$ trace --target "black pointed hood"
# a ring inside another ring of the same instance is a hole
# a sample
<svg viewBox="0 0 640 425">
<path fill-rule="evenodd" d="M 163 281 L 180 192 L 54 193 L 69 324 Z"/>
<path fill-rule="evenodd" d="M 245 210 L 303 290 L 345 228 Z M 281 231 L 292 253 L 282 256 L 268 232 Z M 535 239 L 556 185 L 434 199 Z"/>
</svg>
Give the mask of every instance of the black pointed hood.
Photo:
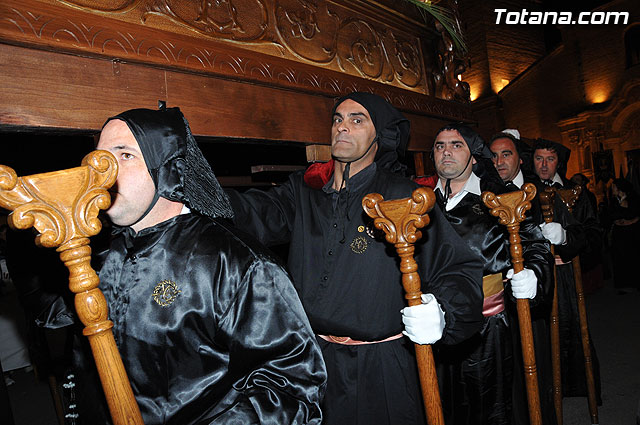
<svg viewBox="0 0 640 425">
<path fill-rule="evenodd" d="M 472 168 L 473 173 L 481 179 L 481 190 L 489 190 L 495 193 L 499 193 L 502 191 L 503 183 L 493 163 L 493 154 L 480 135 L 473 130 L 467 125 L 463 123 L 452 123 L 445 126 L 438 131 L 436 135 L 446 130 L 453 130 L 458 131 L 467 145 L 470 151 L 472 156 L 476 161 Z"/>
<path fill-rule="evenodd" d="M 140 220 L 152 209 L 159 197 L 183 203 L 192 210 L 213 218 L 217 217 L 232 218 L 233 212 L 228 198 L 220 186 L 214 174 L 192 135 L 187 121 L 178 107 L 155 110 L 147 109 L 131 109 L 108 119 L 105 124 L 114 119 L 123 120 L 132 132 L 140 148 L 156 188 L 156 197 Z"/>
<path fill-rule="evenodd" d="M 408 145 L 410 130 L 410 123 L 401 112 L 380 96 L 374 94 L 363 92 L 354 92 L 338 99 L 332 111 L 332 117 L 338 106 L 347 99 L 351 99 L 364 107 L 369 114 L 376 130 L 376 136 L 378 140 L 378 150 L 376 154 L 375 161 L 378 167 L 388 169 L 393 172 L 403 172 L 407 168 L 398 159 L 403 159 Z"/>
</svg>

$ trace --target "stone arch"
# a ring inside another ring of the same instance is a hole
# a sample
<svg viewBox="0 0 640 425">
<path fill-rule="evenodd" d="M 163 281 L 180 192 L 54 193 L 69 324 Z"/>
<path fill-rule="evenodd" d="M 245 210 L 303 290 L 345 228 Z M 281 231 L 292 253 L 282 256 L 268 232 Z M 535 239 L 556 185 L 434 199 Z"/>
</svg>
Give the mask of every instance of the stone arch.
<svg viewBox="0 0 640 425">
<path fill-rule="evenodd" d="M 640 102 L 635 102 L 624 107 L 617 115 L 614 119 L 611 126 L 611 130 L 616 133 L 620 133 L 622 131 L 626 124 L 628 124 L 631 118 L 635 116 L 640 110 Z"/>
</svg>

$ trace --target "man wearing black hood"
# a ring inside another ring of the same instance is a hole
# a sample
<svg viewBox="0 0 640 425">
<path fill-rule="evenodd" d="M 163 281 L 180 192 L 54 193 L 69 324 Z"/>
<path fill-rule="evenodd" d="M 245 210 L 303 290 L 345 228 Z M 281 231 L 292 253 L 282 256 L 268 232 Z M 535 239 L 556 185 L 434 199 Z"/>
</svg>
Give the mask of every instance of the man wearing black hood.
<svg viewBox="0 0 640 425">
<path fill-rule="evenodd" d="M 537 139 L 534 143 L 532 161 L 532 167 L 540 182 L 546 185 L 558 188 L 572 188 L 578 185 L 566 178 L 567 166 L 571 151 L 561 144 L 542 139 Z M 587 254 L 592 250 L 599 252 L 602 241 L 602 230 L 599 224 L 598 219 L 597 212 L 589 201 L 586 193 L 581 193 L 572 212 L 577 221 L 583 225 L 587 240 L 587 244 L 581 250 L 581 254 Z M 563 239 L 563 235 L 559 235 L 559 239 Z M 554 235 L 550 235 L 550 241 Z"/>
<path fill-rule="evenodd" d="M 111 118 L 104 125 L 97 148 L 112 152 L 118 160 L 119 174 L 111 195 L 116 197 L 107 213 L 117 230 L 99 273 L 102 290 L 107 300 L 115 338 L 145 424 L 250 424 L 321 423 L 320 403 L 326 377 L 322 356 L 296 293 L 285 271 L 261 246 L 232 227 L 228 221 L 233 214 L 227 198 L 197 146 L 186 120 L 178 108 L 157 110 L 133 109 Z"/>
<path fill-rule="evenodd" d="M 422 343 L 457 344 L 477 332 L 481 321 L 480 263 L 450 227 L 436 206 L 430 214 L 431 220 L 416 248 L 416 258 L 423 283 L 424 304 L 406 309 L 397 257 L 362 209 L 361 200 L 367 194 L 376 192 L 388 199 L 409 197 L 418 186 L 395 172 L 404 168 L 397 158 L 405 152 L 409 135 L 409 122 L 390 104 L 376 95 L 356 92 L 339 99 L 332 113 L 332 163 L 320 166 L 326 178 L 318 178 L 313 166 L 305 173 L 293 173 L 285 184 L 267 191 L 251 190 L 243 194 L 229 191 L 236 219 L 267 244 L 290 243 L 288 263 L 294 282 L 321 346 L 328 371 L 327 390 L 323 404 L 324 424 L 365 424 L 388 425 L 425 423 L 412 341 Z"/>
<path fill-rule="evenodd" d="M 573 216 L 582 227 L 582 244 L 572 242 L 565 229 L 543 229 L 543 233 L 552 243 L 562 246 L 563 250 L 558 249 L 556 262 L 557 268 L 559 321 L 562 382 L 562 391 L 564 397 L 587 396 L 584 360 L 574 275 L 571 259 L 580 254 L 582 260 L 588 260 L 589 256 L 599 254 L 602 242 L 602 232 L 597 215 L 584 192 L 579 197 L 572 212 Z M 542 184 L 558 188 L 572 188 L 577 185 L 566 178 L 567 165 L 571 152 L 566 146 L 548 140 L 536 139 L 533 147 L 532 168 Z M 601 404 L 599 363 L 592 337 L 591 339 L 591 355 L 595 384 L 597 403 Z M 554 207 L 554 214 L 559 211 Z"/>
<path fill-rule="evenodd" d="M 521 223 L 520 229 L 525 269 L 513 275 L 506 225 L 499 224 L 498 219 L 490 214 L 480 197 L 483 190 L 498 194 L 503 193 L 506 189 L 492 162 L 493 155 L 480 136 L 464 124 L 451 124 L 444 127 L 437 133 L 433 149 L 434 164 L 439 178 L 435 188 L 437 204 L 443 209 L 446 218 L 474 252 L 483 259 L 484 327 L 478 335 L 455 347 L 440 347 L 437 352 L 445 416 L 447 425 L 464 424 L 490 425 L 528 424 L 528 412 L 514 407 L 514 397 L 522 397 L 526 394 L 523 378 L 523 371 L 515 299 L 530 299 L 532 309 L 547 312 L 552 298 L 553 285 L 550 248 L 535 223 L 530 218 Z M 552 403 L 543 413 L 543 424 L 556 423 Z M 552 402 L 552 389 L 550 384 L 545 398 Z M 502 282 L 504 278 L 508 279 L 505 287 Z"/>
<path fill-rule="evenodd" d="M 521 141 L 519 131 L 512 129 L 506 129 L 492 137 L 489 147 L 494 154 L 493 162 L 499 174 L 508 187 L 512 184 L 511 190 L 519 189 L 526 183 L 534 183 L 539 194 L 546 186 L 530 168 L 532 164 L 532 148 Z M 558 258 L 572 258 L 586 245 L 587 241 L 583 227 L 571 214 L 559 196 L 555 196 L 553 208 L 554 212 L 552 223 L 545 223 L 543 217 L 538 195 L 532 201 L 531 215 L 535 223 L 539 225 L 545 238 L 550 239 L 550 243 L 555 244 L 555 253 Z M 553 401 L 550 397 L 552 382 L 552 367 L 550 363 L 550 332 L 549 327 L 550 317 L 546 309 L 535 309 L 532 316 L 532 325 L 541 398 L 541 406 L 543 410 L 553 408 Z M 519 409 L 526 412 L 527 407 L 525 398 L 514 395 L 514 409 Z M 571 275 L 571 288 L 575 287 Z M 558 239 L 558 234 L 562 234 L 562 239 Z M 562 265 L 558 267 L 567 267 Z"/>
<path fill-rule="evenodd" d="M 497 171 L 509 190 L 519 189 L 526 183 L 531 183 L 535 185 L 539 194 L 546 186 L 530 168 L 532 164 L 532 149 L 520 140 L 518 130 L 506 129 L 492 137 L 489 146 L 494 155 L 493 161 Z M 543 234 L 551 243 L 556 245 L 556 253 L 565 258 L 572 258 L 587 245 L 587 241 L 583 227 L 569 212 L 559 196 L 554 197 L 554 221 L 548 224 L 544 222 L 537 195 L 532 202 L 531 214 L 535 222 L 539 224 Z"/>
</svg>

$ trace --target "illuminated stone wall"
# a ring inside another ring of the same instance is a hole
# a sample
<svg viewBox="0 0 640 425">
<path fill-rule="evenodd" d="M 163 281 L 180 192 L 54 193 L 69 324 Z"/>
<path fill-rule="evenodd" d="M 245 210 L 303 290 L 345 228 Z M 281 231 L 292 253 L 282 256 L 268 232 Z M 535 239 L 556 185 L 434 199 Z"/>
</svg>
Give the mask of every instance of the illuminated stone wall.
<svg viewBox="0 0 640 425">
<path fill-rule="evenodd" d="M 626 69 L 624 35 L 629 28 L 640 23 L 640 2 L 629 0 L 609 2 L 594 12 L 625 11 L 630 13 L 628 24 L 590 25 L 567 25 L 559 26 L 563 42 L 550 52 L 539 55 L 539 48 L 544 45 L 542 31 L 536 37 L 535 30 L 542 30 L 542 25 L 496 25 L 494 9 L 499 7 L 514 11 L 531 8 L 532 3 L 524 1 L 488 1 L 482 6 L 470 5 L 463 16 L 472 48 L 472 71 L 465 75 L 465 80 L 470 83 L 475 117 L 482 135 L 486 137 L 503 128 L 518 128 L 523 137 L 534 139 L 540 137 L 560 142 L 572 149 L 568 175 L 580 172 L 593 176 L 591 153 L 610 148 L 614 155 L 616 174 L 621 169 L 626 172 L 626 152 L 640 148 L 640 131 L 636 129 L 640 121 L 640 64 Z M 502 79 L 510 81 L 505 87 L 500 87 Z M 528 60 L 531 66 L 518 71 Z M 473 68 L 474 63 L 479 65 L 479 70 Z"/>
</svg>

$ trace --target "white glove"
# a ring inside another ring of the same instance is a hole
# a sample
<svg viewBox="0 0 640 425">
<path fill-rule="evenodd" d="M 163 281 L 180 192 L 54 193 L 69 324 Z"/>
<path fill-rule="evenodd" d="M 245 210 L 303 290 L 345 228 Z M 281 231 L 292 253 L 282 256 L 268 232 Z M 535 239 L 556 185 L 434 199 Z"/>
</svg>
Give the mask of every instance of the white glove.
<svg viewBox="0 0 640 425">
<path fill-rule="evenodd" d="M 405 308 L 401 310 L 402 316 L 402 320 L 405 326 L 403 334 L 410 338 L 414 343 L 421 344 L 432 344 L 441 339 L 445 325 L 445 319 L 444 312 L 433 294 L 422 294 L 421 298 L 422 304 Z"/>
<path fill-rule="evenodd" d="M 515 274 L 513 269 L 509 269 L 506 275 L 507 279 L 511 279 L 511 288 L 514 297 L 518 299 L 531 299 L 535 298 L 537 291 L 537 278 L 534 272 L 530 269 L 524 268 L 523 270 Z"/>
<path fill-rule="evenodd" d="M 566 242 L 566 231 L 561 224 L 554 222 L 549 223 L 543 223 L 539 225 L 543 235 L 551 244 L 556 245 L 564 245 Z"/>
</svg>

